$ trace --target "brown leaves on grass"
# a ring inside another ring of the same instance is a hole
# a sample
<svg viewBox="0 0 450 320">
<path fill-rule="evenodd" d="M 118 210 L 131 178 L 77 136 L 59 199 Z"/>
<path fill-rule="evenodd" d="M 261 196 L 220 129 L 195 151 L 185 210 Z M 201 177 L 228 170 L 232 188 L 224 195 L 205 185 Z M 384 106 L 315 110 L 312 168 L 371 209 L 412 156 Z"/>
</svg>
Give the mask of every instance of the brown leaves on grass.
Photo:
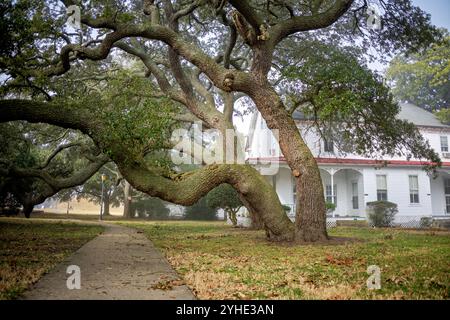
<svg viewBox="0 0 450 320">
<path fill-rule="evenodd" d="M 354 260 L 354 258 L 348 257 L 339 258 L 334 256 L 330 254 L 328 254 L 325 259 L 326 262 L 332 264 L 336 265 L 340 265 L 349 266 L 353 264 Z"/>
<path fill-rule="evenodd" d="M 12 220 L 5 220 L 0 221 L 0 300 L 9 299 L 16 299 L 29 286 L 37 281 L 46 272 L 99 233 L 102 229 L 101 227 L 87 226 L 68 224 L 61 224 L 41 221 L 40 223 L 16 219 Z"/>
<path fill-rule="evenodd" d="M 169 280 L 161 281 L 157 283 L 152 285 L 151 288 L 152 289 L 167 290 L 171 290 L 175 287 L 185 285 L 185 283 L 183 280 L 177 279 L 171 279 L 173 280 Z"/>
<path fill-rule="evenodd" d="M 385 231 L 381 230 L 350 228 L 336 229 L 338 236 L 351 237 L 366 240 L 342 244 L 338 246 L 326 245 L 305 246 L 301 245 L 282 245 L 266 242 L 263 232 L 240 229 L 229 229 L 224 225 L 214 225 L 202 222 L 189 225 L 182 225 L 178 231 L 174 223 L 167 222 L 161 225 L 161 230 L 156 234 L 148 233 L 157 247 L 162 248 L 171 265 L 175 268 L 199 299 L 384 299 L 414 299 L 421 298 L 446 299 L 449 286 L 448 281 L 444 281 L 449 269 L 449 251 L 444 249 L 450 244 L 448 235 L 429 237 L 424 233 L 396 231 L 393 240 L 384 239 Z M 367 289 L 366 283 L 368 276 L 366 269 L 371 263 L 382 266 L 382 290 L 372 291 Z M 424 282 L 424 279 L 432 279 L 436 275 L 436 279 Z M 166 227 L 169 232 L 163 232 Z"/>
</svg>

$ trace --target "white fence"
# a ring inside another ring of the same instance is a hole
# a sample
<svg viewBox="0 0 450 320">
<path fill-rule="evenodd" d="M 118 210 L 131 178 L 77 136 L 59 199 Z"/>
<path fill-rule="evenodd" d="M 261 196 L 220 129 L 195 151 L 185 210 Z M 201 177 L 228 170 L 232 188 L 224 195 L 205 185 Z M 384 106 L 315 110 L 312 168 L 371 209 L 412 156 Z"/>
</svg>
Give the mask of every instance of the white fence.
<svg viewBox="0 0 450 320">
<path fill-rule="evenodd" d="M 402 216 L 400 215 L 395 217 L 394 221 L 390 227 L 399 228 L 417 228 L 421 229 L 432 228 L 450 228 L 450 216 Z M 333 228 L 337 226 L 337 221 L 367 221 L 365 217 L 328 217 L 326 221 L 327 228 Z M 241 214 L 238 217 L 238 226 L 243 227 L 249 227 L 251 224 L 251 219 Z M 294 223 L 295 219 L 295 214 L 288 214 L 288 216 Z M 369 220 L 367 225 L 372 226 Z"/>
</svg>

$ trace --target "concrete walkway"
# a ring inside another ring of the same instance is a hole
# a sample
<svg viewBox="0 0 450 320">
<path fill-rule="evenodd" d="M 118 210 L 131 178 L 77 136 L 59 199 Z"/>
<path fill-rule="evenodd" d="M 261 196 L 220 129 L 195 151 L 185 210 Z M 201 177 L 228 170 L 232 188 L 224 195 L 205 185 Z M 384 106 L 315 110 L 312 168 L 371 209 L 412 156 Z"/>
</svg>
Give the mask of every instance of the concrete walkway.
<svg viewBox="0 0 450 320">
<path fill-rule="evenodd" d="M 116 225 L 104 224 L 106 230 L 100 235 L 83 246 L 69 258 L 40 279 L 22 298 L 27 299 L 119 299 L 124 300 L 133 299 L 144 300 L 167 299 L 194 299 L 193 295 L 187 286 L 179 284 L 179 277 L 162 255 L 144 235 L 136 230 Z M 68 290 L 67 285 L 67 279 L 71 276 L 65 272 L 70 265 L 80 266 L 81 275 L 80 279 L 81 289 Z M 170 285 L 164 285 L 167 281 Z"/>
</svg>

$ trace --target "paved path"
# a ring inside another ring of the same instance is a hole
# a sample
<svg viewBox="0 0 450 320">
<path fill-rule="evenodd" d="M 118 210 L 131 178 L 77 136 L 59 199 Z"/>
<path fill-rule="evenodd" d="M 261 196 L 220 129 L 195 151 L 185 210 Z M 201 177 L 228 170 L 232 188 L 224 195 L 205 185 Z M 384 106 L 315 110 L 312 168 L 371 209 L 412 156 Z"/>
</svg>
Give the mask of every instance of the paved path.
<svg viewBox="0 0 450 320">
<path fill-rule="evenodd" d="M 186 285 L 177 285 L 178 276 L 163 256 L 144 235 L 136 230 L 116 225 L 105 224 L 105 231 L 100 235 L 83 246 L 69 258 L 45 275 L 28 291 L 24 295 L 24 299 L 134 299 L 142 300 L 167 299 L 195 299 L 192 293 Z M 69 276 L 66 272 L 69 265 L 76 265 L 80 267 L 81 273 L 81 289 L 68 290 L 66 282 Z M 168 281 L 174 285 L 168 290 L 156 289 Z"/>
</svg>

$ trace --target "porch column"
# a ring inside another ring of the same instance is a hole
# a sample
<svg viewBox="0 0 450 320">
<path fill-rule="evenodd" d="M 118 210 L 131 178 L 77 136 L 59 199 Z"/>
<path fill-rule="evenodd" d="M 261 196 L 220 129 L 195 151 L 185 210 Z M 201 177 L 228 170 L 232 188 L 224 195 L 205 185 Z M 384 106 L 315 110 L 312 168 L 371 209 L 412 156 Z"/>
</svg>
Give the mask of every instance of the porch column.
<svg viewBox="0 0 450 320">
<path fill-rule="evenodd" d="M 363 181 L 363 193 L 364 191 L 363 198 L 363 212 L 365 216 L 366 218 L 367 216 L 367 204 L 368 202 L 372 202 L 377 200 L 376 174 L 376 170 L 372 167 L 367 167 L 362 169 Z"/>
<path fill-rule="evenodd" d="M 334 177 L 335 171 L 333 168 L 331 171 L 330 169 L 331 183 L 331 203 L 335 205 L 334 190 Z M 335 210 L 333 210 L 332 215 L 333 219 L 335 216 Z"/>
</svg>

